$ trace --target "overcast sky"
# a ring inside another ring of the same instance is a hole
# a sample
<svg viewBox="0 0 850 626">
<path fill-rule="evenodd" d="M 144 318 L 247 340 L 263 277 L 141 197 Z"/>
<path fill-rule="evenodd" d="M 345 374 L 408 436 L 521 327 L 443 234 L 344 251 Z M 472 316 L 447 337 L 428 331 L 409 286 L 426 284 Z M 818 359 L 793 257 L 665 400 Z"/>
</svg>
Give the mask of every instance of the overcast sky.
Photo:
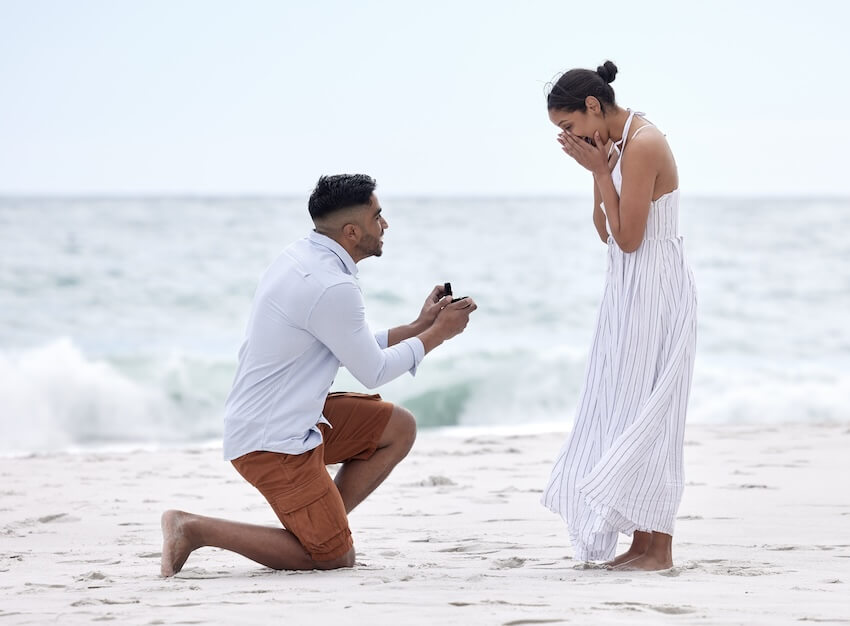
<svg viewBox="0 0 850 626">
<path fill-rule="evenodd" d="M 850 194 L 850 150 L 848 3 L 841 1 L 588 2 L 548 1 L 345 1 L 0 0 L 0 194 L 181 193 L 305 194 L 321 173 L 364 172 L 376 176 L 383 194 L 589 194 L 590 176 L 559 151 L 545 108 L 544 85 L 559 72 L 574 67 L 594 67 L 610 57 L 621 69 L 614 86 L 619 104 L 641 110 L 667 134 L 679 164 L 682 191 L 695 194 Z"/>
</svg>

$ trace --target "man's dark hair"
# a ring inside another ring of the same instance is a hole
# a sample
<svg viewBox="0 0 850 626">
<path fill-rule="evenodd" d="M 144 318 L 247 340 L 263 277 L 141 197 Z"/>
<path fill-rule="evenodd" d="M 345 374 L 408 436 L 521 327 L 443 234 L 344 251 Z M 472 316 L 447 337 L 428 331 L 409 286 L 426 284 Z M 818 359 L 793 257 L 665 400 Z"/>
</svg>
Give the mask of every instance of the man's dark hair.
<svg viewBox="0 0 850 626">
<path fill-rule="evenodd" d="M 338 174 L 340 175 L 321 176 L 309 198 L 308 207 L 311 218 L 315 221 L 323 218 L 336 211 L 354 206 L 368 204 L 376 186 L 376 182 L 372 177 L 362 174 Z"/>
</svg>

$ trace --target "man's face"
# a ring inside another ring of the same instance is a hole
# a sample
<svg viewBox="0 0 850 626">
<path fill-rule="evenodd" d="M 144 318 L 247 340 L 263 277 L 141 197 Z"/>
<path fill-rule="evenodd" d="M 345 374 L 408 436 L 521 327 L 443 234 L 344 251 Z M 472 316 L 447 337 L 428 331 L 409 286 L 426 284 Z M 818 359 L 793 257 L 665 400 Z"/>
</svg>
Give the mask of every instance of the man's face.
<svg viewBox="0 0 850 626">
<path fill-rule="evenodd" d="M 384 231 L 388 228 L 388 224 L 382 215 L 382 210 L 376 196 L 372 194 L 369 204 L 364 207 L 361 213 L 361 223 L 359 224 L 361 231 L 361 238 L 357 245 L 357 249 L 362 259 L 370 256 L 381 256 L 382 252 Z"/>
</svg>

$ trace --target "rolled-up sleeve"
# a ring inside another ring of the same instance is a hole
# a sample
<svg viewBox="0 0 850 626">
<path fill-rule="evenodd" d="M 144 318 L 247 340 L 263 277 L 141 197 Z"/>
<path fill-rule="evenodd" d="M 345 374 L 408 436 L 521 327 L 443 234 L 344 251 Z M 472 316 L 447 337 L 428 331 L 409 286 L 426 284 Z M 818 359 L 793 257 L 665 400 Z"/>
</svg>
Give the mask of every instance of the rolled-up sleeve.
<svg viewBox="0 0 850 626">
<path fill-rule="evenodd" d="M 342 364 L 365 386 L 371 389 L 384 384 L 407 372 L 414 374 L 425 353 L 423 343 L 417 338 L 410 338 L 390 347 L 385 347 L 388 342 L 388 332 L 373 334 L 365 321 L 365 308 L 359 288 L 353 283 L 341 283 L 327 289 L 314 306 L 308 318 L 308 330 L 331 351 Z"/>
<path fill-rule="evenodd" d="M 389 330 L 381 330 L 376 332 L 374 336 L 380 348 L 383 349 L 387 348 L 389 340 L 388 337 Z"/>
</svg>

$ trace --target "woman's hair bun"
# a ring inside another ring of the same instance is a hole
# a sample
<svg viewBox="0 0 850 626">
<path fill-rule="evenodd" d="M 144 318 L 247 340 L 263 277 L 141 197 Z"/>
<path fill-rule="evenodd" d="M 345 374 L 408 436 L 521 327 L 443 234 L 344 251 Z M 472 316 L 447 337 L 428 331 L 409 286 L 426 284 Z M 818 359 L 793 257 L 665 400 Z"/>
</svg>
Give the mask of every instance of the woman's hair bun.
<svg viewBox="0 0 850 626">
<path fill-rule="evenodd" d="M 607 83 L 610 83 L 614 81 L 618 70 L 617 66 L 610 60 L 606 60 L 602 66 L 597 67 L 596 73 Z"/>
</svg>

